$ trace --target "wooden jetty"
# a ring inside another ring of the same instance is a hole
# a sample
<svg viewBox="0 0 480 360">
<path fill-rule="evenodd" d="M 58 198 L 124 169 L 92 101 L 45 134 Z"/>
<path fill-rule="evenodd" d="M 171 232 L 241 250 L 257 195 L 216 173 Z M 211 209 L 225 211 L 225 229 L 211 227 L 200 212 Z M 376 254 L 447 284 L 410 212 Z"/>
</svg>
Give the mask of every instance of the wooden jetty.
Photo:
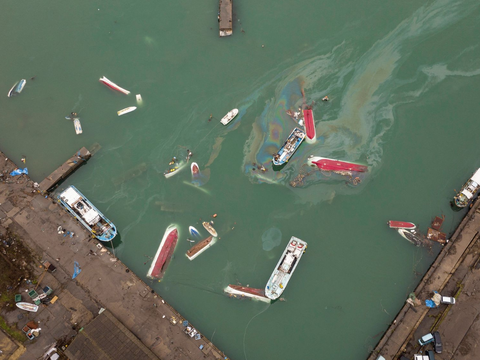
<svg viewBox="0 0 480 360">
<path fill-rule="evenodd" d="M 50 191 L 56 185 L 61 181 L 67 177 L 85 162 L 91 157 L 91 153 L 84 147 L 83 147 L 78 151 L 62 165 L 54 171 L 41 182 L 38 189 L 42 193 Z"/>
<path fill-rule="evenodd" d="M 232 35 L 233 31 L 232 14 L 233 14 L 232 10 L 233 6 L 232 4 L 232 0 L 219 0 L 219 11 L 218 15 L 219 29 L 219 37 L 223 37 Z"/>
</svg>

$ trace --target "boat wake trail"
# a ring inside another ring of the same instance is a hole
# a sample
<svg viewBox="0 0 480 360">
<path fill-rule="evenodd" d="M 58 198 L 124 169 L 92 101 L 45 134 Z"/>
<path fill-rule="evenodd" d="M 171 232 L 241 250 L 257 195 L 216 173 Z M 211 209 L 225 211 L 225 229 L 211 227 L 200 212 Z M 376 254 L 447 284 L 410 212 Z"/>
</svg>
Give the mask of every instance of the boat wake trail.
<svg viewBox="0 0 480 360">
<path fill-rule="evenodd" d="M 270 305 L 271 304 L 266 304 L 266 305 L 265 309 L 264 309 L 252 317 L 247 324 L 244 332 L 243 339 L 243 348 L 245 359 L 246 360 L 247 360 L 246 347 L 246 334 L 249 326 L 252 321 L 258 316 L 262 314 L 269 309 Z"/>
<path fill-rule="evenodd" d="M 365 51 L 355 43 L 344 41 L 333 48 L 330 52 L 320 56 L 316 56 L 290 67 L 255 92 L 275 93 L 273 97 L 267 101 L 260 116 L 255 120 L 249 138 L 244 146 L 243 170 L 253 183 L 276 183 L 291 188 L 299 197 L 301 202 L 316 202 L 331 200 L 337 194 L 351 194 L 361 190 L 359 183 L 367 183 L 381 165 L 384 145 L 395 118 L 394 109 L 399 105 L 414 101 L 448 76 L 480 76 L 480 69 L 450 70 L 448 63 L 459 64 L 458 59 L 447 59 L 443 64 L 425 65 L 419 69 L 413 80 L 398 77 L 399 70 L 426 39 L 453 26 L 480 6 L 476 1 L 437 0 L 421 6 L 382 38 Z M 313 144 L 303 143 L 285 167 L 279 171 L 273 171 L 271 167 L 272 156 L 283 143 L 292 129 L 299 124 L 291 115 L 305 104 L 312 104 L 316 120 L 317 141 Z M 340 175 L 319 171 L 306 165 L 309 155 L 320 156 L 367 164 L 370 168 L 367 176 L 356 173 Z M 478 50 L 475 46 L 464 51 L 454 57 Z M 268 171 L 259 171 L 253 167 L 259 164 L 265 167 Z M 324 95 L 329 95 L 330 101 L 322 102 Z M 406 83 L 410 86 L 408 93 L 403 90 Z"/>
</svg>

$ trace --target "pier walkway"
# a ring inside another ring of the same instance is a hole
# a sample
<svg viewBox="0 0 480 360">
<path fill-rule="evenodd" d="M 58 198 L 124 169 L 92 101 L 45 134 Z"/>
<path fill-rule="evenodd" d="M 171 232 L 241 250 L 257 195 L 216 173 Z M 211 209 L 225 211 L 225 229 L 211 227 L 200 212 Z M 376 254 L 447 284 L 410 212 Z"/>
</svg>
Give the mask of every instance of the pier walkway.
<svg viewBox="0 0 480 360">
<path fill-rule="evenodd" d="M 220 37 L 230 36 L 233 32 L 233 23 L 232 19 L 233 13 L 232 7 L 233 8 L 232 0 L 219 0 L 219 13 L 218 17 L 219 25 L 219 33 Z"/>
</svg>

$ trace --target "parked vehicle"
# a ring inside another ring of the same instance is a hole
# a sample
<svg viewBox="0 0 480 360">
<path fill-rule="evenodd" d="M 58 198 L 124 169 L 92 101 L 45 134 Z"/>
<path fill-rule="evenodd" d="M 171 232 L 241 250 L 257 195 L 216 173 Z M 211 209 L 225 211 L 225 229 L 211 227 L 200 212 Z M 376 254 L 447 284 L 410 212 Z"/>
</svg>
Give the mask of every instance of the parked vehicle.
<svg viewBox="0 0 480 360">
<path fill-rule="evenodd" d="M 427 334 L 421 337 L 418 341 L 421 346 L 425 346 L 425 345 L 433 342 L 434 340 L 434 338 L 432 334 L 430 333 Z"/>
<path fill-rule="evenodd" d="M 454 297 L 442 296 L 441 297 L 441 303 L 444 304 L 452 304 L 452 305 L 456 303 L 456 299 Z"/>
<path fill-rule="evenodd" d="M 435 352 L 439 354 L 442 353 L 443 348 L 442 341 L 440 335 L 441 334 L 437 331 L 436 331 L 432 333 L 434 340 L 434 348 Z"/>
<path fill-rule="evenodd" d="M 434 351 L 430 350 L 426 351 L 427 357 L 428 355 L 428 360 L 435 360 Z"/>
<path fill-rule="evenodd" d="M 414 356 L 414 360 L 429 360 L 427 355 L 415 354 Z"/>
<path fill-rule="evenodd" d="M 376 360 L 385 360 L 385 358 L 381 355 L 379 355 Z"/>
</svg>

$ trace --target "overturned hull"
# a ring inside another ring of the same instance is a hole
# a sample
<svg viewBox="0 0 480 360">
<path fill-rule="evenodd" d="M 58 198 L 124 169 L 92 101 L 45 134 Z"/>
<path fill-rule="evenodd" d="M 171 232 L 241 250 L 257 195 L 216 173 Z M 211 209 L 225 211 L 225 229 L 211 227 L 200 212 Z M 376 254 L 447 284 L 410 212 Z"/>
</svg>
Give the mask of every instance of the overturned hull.
<svg viewBox="0 0 480 360">
<path fill-rule="evenodd" d="M 166 230 L 163 237 L 155 257 L 147 274 L 147 277 L 152 278 L 161 279 L 165 272 L 172 256 L 178 239 L 178 231 L 175 225 L 170 225 Z"/>
<path fill-rule="evenodd" d="M 265 292 L 263 289 L 259 289 L 229 284 L 224 290 L 224 292 L 229 294 L 234 297 L 238 297 L 242 298 L 247 297 L 253 299 L 269 303 L 272 301 L 267 297 L 265 296 Z"/>
<path fill-rule="evenodd" d="M 209 236 L 209 237 L 201 241 L 188 250 L 186 254 L 187 258 L 192 261 L 193 260 L 205 251 L 210 247 L 216 242 L 216 238 L 212 236 Z"/>
</svg>

